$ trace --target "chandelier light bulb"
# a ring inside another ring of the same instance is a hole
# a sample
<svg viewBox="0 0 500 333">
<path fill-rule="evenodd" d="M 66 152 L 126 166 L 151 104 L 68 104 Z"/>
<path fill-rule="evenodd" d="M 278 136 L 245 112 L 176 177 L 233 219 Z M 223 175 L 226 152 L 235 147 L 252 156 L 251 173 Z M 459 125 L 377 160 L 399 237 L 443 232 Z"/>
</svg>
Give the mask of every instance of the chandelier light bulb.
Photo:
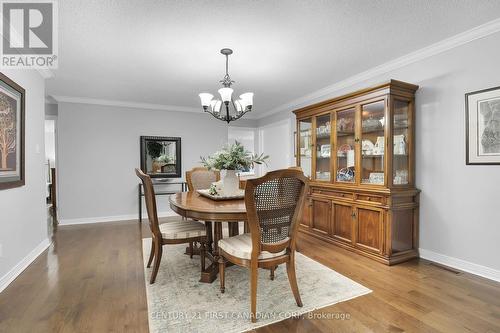
<svg viewBox="0 0 500 333">
<path fill-rule="evenodd" d="M 215 100 L 215 103 L 212 110 L 216 113 L 220 113 L 221 108 L 222 104 L 222 101 L 218 100 Z"/>
<path fill-rule="evenodd" d="M 211 105 L 211 100 L 212 100 L 214 96 L 212 94 L 208 93 L 200 93 L 199 96 L 201 101 L 201 105 L 204 107 L 209 107 L 207 106 Z"/>
<path fill-rule="evenodd" d="M 240 94 L 240 98 L 243 102 L 245 109 L 248 105 L 248 107 L 252 107 L 253 103 L 253 95 L 255 95 L 251 92 L 248 92 L 241 95 Z"/>
<path fill-rule="evenodd" d="M 214 111 L 215 109 L 215 105 L 216 107 L 217 100 L 213 99 L 212 101 L 211 99 L 210 106 L 210 110 Z"/>
<path fill-rule="evenodd" d="M 233 89 L 231 88 L 225 87 L 218 90 L 218 91 L 221 97 L 222 101 L 226 103 L 231 101 L 231 97 L 233 92 Z"/>
<path fill-rule="evenodd" d="M 235 100 L 234 102 L 237 112 L 239 112 L 239 113 L 243 111 L 244 109 L 243 104 L 242 106 L 241 100 Z"/>
</svg>

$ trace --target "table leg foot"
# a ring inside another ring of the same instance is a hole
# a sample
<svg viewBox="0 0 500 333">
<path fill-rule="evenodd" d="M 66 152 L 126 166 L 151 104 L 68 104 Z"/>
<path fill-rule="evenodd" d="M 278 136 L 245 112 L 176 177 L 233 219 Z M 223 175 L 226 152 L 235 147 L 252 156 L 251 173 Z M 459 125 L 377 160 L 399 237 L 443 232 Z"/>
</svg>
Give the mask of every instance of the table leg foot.
<svg viewBox="0 0 500 333">
<path fill-rule="evenodd" d="M 218 267 L 217 263 L 215 264 L 212 263 L 211 265 L 206 268 L 202 273 L 201 271 L 201 276 L 199 282 L 206 283 L 211 283 L 215 281 L 217 277 L 218 273 Z"/>
</svg>

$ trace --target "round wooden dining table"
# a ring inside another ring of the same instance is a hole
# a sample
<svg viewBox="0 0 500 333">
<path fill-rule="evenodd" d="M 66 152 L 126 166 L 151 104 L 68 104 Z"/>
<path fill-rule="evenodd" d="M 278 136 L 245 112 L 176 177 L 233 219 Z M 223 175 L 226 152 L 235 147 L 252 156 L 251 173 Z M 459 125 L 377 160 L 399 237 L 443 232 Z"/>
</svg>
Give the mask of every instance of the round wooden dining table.
<svg viewBox="0 0 500 333">
<path fill-rule="evenodd" d="M 218 256 L 218 241 L 223 238 L 222 226 L 222 222 L 228 222 L 229 236 L 234 236 L 239 234 L 239 222 L 245 222 L 245 232 L 249 231 L 246 224 L 247 216 L 245 203 L 243 199 L 229 200 L 213 200 L 202 196 L 194 191 L 175 193 L 169 196 L 169 200 L 170 206 L 174 212 L 185 218 L 189 218 L 204 222 L 207 228 L 208 244 L 206 254 L 208 258 L 212 263 L 201 274 L 200 282 L 212 283 L 216 278 L 218 271 L 218 266 L 217 262 Z M 212 237 L 212 223 L 214 228 Z M 198 252 L 196 248 L 194 253 Z"/>
</svg>

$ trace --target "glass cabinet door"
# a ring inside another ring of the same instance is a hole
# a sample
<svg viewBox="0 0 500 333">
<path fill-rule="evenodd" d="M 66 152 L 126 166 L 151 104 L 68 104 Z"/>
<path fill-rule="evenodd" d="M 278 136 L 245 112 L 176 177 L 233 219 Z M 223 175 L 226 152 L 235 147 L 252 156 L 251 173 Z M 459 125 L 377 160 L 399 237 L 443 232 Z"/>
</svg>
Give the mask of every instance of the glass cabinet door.
<svg viewBox="0 0 500 333">
<path fill-rule="evenodd" d="M 305 176 L 309 177 L 311 176 L 312 160 L 312 119 L 310 118 L 308 119 L 300 120 L 299 123 L 299 152 L 298 150 L 300 164 Z"/>
<path fill-rule="evenodd" d="M 315 147 L 316 151 L 315 158 L 315 179 L 319 181 L 330 181 L 331 178 L 330 173 L 330 164 L 331 148 L 330 144 L 331 134 L 331 124 L 330 113 L 324 115 L 316 117 L 315 136 L 316 134 Z"/>
<path fill-rule="evenodd" d="M 385 138 L 384 134 L 385 124 L 385 103 L 384 100 L 362 105 L 361 114 L 362 123 L 361 130 L 361 183 L 367 184 L 384 185 L 384 172 Z"/>
<path fill-rule="evenodd" d="M 336 145 L 335 149 L 336 159 L 336 181 L 339 182 L 355 183 L 355 121 L 356 109 L 352 107 L 351 109 L 336 111 Z"/>
<path fill-rule="evenodd" d="M 409 101 L 394 100 L 393 107 L 393 164 L 393 185 L 404 185 L 409 184 L 409 127 L 410 123 L 409 114 Z"/>
</svg>

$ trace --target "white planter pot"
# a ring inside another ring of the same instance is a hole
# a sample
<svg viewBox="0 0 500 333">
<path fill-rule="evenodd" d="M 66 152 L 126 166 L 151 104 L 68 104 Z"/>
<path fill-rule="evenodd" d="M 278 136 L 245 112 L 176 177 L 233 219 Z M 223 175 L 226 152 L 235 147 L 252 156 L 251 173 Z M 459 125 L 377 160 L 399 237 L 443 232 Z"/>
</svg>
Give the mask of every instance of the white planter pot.
<svg viewBox="0 0 500 333">
<path fill-rule="evenodd" d="M 224 194 L 227 195 L 232 195 L 237 193 L 239 189 L 239 179 L 237 175 L 236 174 L 236 170 L 225 170 L 225 174 L 222 180 L 222 185 Z"/>
</svg>

